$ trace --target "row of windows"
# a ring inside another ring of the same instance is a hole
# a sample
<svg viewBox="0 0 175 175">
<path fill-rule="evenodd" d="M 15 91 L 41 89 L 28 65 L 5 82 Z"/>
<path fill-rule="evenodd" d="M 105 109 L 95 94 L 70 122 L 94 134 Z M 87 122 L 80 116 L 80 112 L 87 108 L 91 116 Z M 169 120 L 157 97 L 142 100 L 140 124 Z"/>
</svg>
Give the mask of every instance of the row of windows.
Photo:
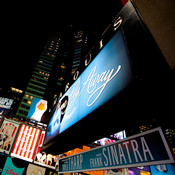
<svg viewBox="0 0 175 175">
<path fill-rule="evenodd" d="M 21 110 L 17 111 L 21 114 L 26 115 L 27 117 L 28 113 L 28 112 Z"/>
<path fill-rule="evenodd" d="M 32 74 L 36 77 L 38 77 L 42 79 L 44 78 L 45 80 L 49 79 L 47 78 L 49 77 L 42 74 L 37 73 L 39 72 L 35 72 Z"/>
<path fill-rule="evenodd" d="M 46 63 L 46 61 L 40 60 L 39 59 L 38 64 L 46 67 L 52 67 L 52 64 Z"/>
<path fill-rule="evenodd" d="M 46 54 L 42 53 L 41 54 L 40 58 L 44 58 L 42 59 L 46 60 L 50 62 L 53 62 L 54 61 L 53 58 L 48 57 Z"/>
<path fill-rule="evenodd" d="M 53 65 L 53 63 L 54 63 L 52 59 L 46 59 L 42 57 L 40 57 L 39 60 L 40 63 L 45 63 L 46 64 Z"/>
<path fill-rule="evenodd" d="M 31 100 L 23 99 L 22 101 L 25 103 L 29 104 L 30 106 L 32 102 Z"/>
<path fill-rule="evenodd" d="M 51 68 L 43 66 L 44 65 L 37 64 L 36 67 L 41 69 L 45 71 L 51 71 Z"/>
<path fill-rule="evenodd" d="M 31 78 L 30 83 L 41 86 L 43 87 L 47 85 L 47 83 L 46 82 L 42 83 L 43 82 L 39 82 L 36 80 L 32 79 Z M 33 82 L 33 80 L 34 80 L 34 81 Z M 37 82 L 36 83 L 36 81 L 37 81 Z"/>
<path fill-rule="evenodd" d="M 30 106 L 29 106 L 22 104 L 21 107 L 25 109 L 30 109 Z"/>
<path fill-rule="evenodd" d="M 29 89 L 27 89 L 27 92 L 31 93 L 35 95 L 40 96 L 42 97 L 44 93 L 45 92 L 39 92 Z"/>
<path fill-rule="evenodd" d="M 38 91 L 44 92 L 45 91 L 45 87 L 44 89 L 39 87 L 33 86 L 31 83 L 28 87 Z"/>
<path fill-rule="evenodd" d="M 34 96 L 26 94 L 25 93 L 25 97 L 28 98 L 33 99 L 34 97 Z"/>
<path fill-rule="evenodd" d="M 38 82 L 47 83 L 48 78 L 47 77 L 42 79 L 38 77 L 37 78 L 34 74 L 31 79 L 32 80 L 34 80 Z M 46 78 L 47 78 L 47 79 L 46 80 Z M 34 82 L 34 84 L 35 84 L 35 83 Z"/>
<path fill-rule="evenodd" d="M 35 67 L 35 71 L 39 73 L 40 74 L 48 76 L 50 76 L 50 71 L 43 71 L 42 69 L 38 68 Z"/>
</svg>

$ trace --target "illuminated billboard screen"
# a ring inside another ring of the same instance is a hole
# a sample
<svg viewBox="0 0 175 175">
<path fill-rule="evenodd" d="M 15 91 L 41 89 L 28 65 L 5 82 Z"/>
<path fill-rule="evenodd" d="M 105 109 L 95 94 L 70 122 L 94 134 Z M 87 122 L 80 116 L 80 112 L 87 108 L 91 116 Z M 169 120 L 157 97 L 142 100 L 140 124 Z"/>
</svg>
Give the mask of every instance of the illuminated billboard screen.
<svg viewBox="0 0 175 175">
<path fill-rule="evenodd" d="M 33 161 L 35 152 L 38 144 L 41 132 L 41 130 L 36 128 L 31 127 L 27 125 L 22 124 L 19 132 L 15 143 L 13 149 L 11 153 L 11 157 L 12 156 L 28 161 Z"/>
<path fill-rule="evenodd" d="M 126 138 L 126 134 L 125 130 L 123 131 L 121 131 L 116 133 L 112 135 L 110 135 L 110 138 L 105 137 L 95 141 L 94 143 L 98 145 L 99 146 L 103 146 L 109 143 L 116 142 L 116 140 L 121 140 Z"/>
<path fill-rule="evenodd" d="M 46 138 L 45 143 L 49 141 L 60 133 L 61 133 L 92 112 L 118 94 L 129 85 L 132 79 L 132 71 L 130 59 L 124 37 L 122 31 L 119 29 L 116 33 L 110 40 L 103 48 L 90 64 L 69 89 L 62 97 L 59 101 L 48 126 Z"/>
<path fill-rule="evenodd" d="M 174 164 L 161 164 L 163 165 L 150 166 L 151 171 L 151 175 L 174 175 L 175 173 L 175 168 Z"/>
<path fill-rule="evenodd" d="M 37 121 L 39 122 L 44 120 L 41 118 L 44 118 L 44 113 L 46 112 L 47 108 L 47 101 L 45 100 L 34 97 L 34 98 L 31 105 L 29 112 L 27 116 L 27 118 L 33 120 Z"/>
<path fill-rule="evenodd" d="M 18 130 L 19 124 L 10 120 L 6 119 L 3 122 L 3 123 L 0 129 L 0 152 L 5 152 L 6 154 L 10 154 L 9 153 L 11 149 L 15 138 Z"/>
<path fill-rule="evenodd" d="M 84 71 L 60 99 L 53 112 L 47 130 L 46 138 L 43 150 L 50 151 L 54 154 L 54 145 L 59 144 L 59 151 L 63 152 L 79 146 L 88 142 L 92 142 L 97 139 L 118 131 L 136 129 L 139 120 L 147 120 L 152 121 L 154 116 L 157 122 L 167 114 L 167 110 L 172 105 L 169 99 L 173 90 L 166 84 L 171 84 L 169 80 L 170 70 L 161 52 L 145 24 L 144 23 L 140 14 L 133 3 L 129 1 L 113 20 L 112 18 L 107 27 L 104 31 L 98 43 L 90 50 L 85 59 L 91 56 L 93 60 L 89 64 Z M 59 143 L 64 143 L 62 147 Z M 170 121 L 172 120 L 169 115 Z"/>
<path fill-rule="evenodd" d="M 13 104 L 13 99 L 3 98 L 5 97 L 0 97 L 0 115 L 6 116 L 8 113 L 10 109 L 12 104 Z"/>
</svg>

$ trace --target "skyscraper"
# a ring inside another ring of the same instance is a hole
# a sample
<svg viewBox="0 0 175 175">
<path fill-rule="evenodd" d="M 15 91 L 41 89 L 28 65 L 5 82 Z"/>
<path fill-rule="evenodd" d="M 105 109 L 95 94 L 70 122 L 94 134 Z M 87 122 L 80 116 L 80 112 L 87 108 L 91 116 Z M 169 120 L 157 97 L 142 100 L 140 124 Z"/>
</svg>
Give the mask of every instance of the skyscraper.
<svg viewBox="0 0 175 175">
<path fill-rule="evenodd" d="M 16 115 L 17 118 L 23 117 L 26 118 L 30 108 L 33 98 L 36 97 L 42 99 L 44 96 L 47 90 L 48 81 L 49 81 L 52 70 L 55 60 L 57 52 L 59 48 L 59 46 L 60 38 L 58 34 L 51 34 L 48 39 L 42 52 L 39 58 L 32 75 L 25 92 L 18 109 Z"/>
<path fill-rule="evenodd" d="M 88 44 L 87 43 L 87 35 L 85 31 L 81 28 L 73 28 L 71 25 L 69 29 L 61 33 L 51 33 L 47 41 L 37 62 L 32 75 L 18 109 L 16 115 L 17 118 L 22 118 L 20 117 L 26 118 L 28 114 L 31 105 L 34 97 L 42 99 L 49 101 L 48 106 L 49 104 L 50 110 L 54 106 L 61 95 L 63 95 L 74 81 L 76 80 L 85 67 L 84 64 L 85 60 L 85 56 L 87 49 Z"/>
</svg>

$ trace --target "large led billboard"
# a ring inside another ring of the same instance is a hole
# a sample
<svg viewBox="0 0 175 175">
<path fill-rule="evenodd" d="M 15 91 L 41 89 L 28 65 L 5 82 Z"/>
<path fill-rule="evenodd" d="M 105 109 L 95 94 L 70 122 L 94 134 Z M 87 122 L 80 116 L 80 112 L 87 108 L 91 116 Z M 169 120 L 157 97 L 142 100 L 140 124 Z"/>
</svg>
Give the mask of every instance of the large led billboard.
<svg viewBox="0 0 175 175">
<path fill-rule="evenodd" d="M 112 133 L 122 130 L 130 130 L 134 128 L 135 133 L 138 122 L 146 120 L 153 121 L 153 115 L 156 121 L 163 121 L 162 117 L 167 116 L 167 110 L 172 105 L 169 100 L 171 90 L 168 76 L 170 75 L 169 68 L 161 52 L 149 31 L 143 21 L 134 3 L 130 0 L 105 29 L 99 42 L 92 48 L 87 55 L 92 57 L 92 61 L 86 68 L 78 78 L 61 98 L 58 102 L 55 109 L 52 114 L 50 122 L 48 125 L 45 143 L 43 147 L 43 151 L 51 151 L 52 155 L 58 152 L 51 148 L 58 144 L 60 153 L 72 149 L 86 143 L 89 143 Z M 63 143 L 62 145 L 58 143 Z"/>
<path fill-rule="evenodd" d="M 35 153 L 39 140 L 41 132 L 41 130 L 36 128 L 31 127 L 27 125 L 22 124 L 19 132 L 15 143 L 13 149 L 11 153 L 11 157 L 12 156 L 28 161 L 32 162 L 34 158 Z"/>
<path fill-rule="evenodd" d="M 128 86 L 132 79 L 132 70 L 131 66 L 130 59 L 124 37 L 121 30 L 118 30 L 117 32 L 99 53 L 80 76 L 63 96 L 59 101 L 48 126 L 46 138 L 45 142 L 47 142 L 70 127 L 93 111 L 102 105 L 115 96 Z"/>
</svg>

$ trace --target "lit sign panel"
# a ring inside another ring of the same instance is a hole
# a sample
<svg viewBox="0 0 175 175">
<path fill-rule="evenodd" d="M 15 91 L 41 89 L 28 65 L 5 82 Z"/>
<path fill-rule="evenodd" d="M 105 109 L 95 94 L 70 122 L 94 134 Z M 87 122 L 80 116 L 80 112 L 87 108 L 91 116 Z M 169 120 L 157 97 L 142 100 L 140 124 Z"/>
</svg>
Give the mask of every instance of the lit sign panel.
<svg viewBox="0 0 175 175">
<path fill-rule="evenodd" d="M 12 175 L 23 175 L 24 171 L 25 171 L 25 167 L 19 167 L 13 163 L 17 161 L 13 161 L 15 160 L 10 157 L 7 157 L 7 159 L 2 172 L 3 175 L 11 174 Z M 20 162 L 21 164 L 20 160 L 18 160 L 18 164 Z"/>
<path fill-rule="evenodd" d="M 161 128 L 155 128 L 155 129 L 129 137 L 126 139 L 120 140 L 116 142 L 95 148 L 81 153 L 66 157 L 66 158 L 59 159 L 59 174 L 65 173 L 87 171 L 99 170 L 112 169 L 125 168 L 142 166 L 146 166 L 159 164 L 174 163 L 174 159 L 170 149 L 162 132 Z"/>
<path fill-rule="evenodd" d="M 41 130 L 36 128 L 35 128 L 22 124 L 19 132 L 14 146 L 12 151 L 11 156 L 18 157 L 18 158 L 26 160 L 31 162 L 34 158 L 34 156 L 39 140 L 41 132 Z"/>
<path fill-rule="evenodd" d="M 34 97 L 34 98 L 33 100 L 28 114 L 27 117 L 28 118 L 32 120 L 38 121 L 40 122 L 44 113 L 47 109 L 47 101 L 45 100 Z"/>
<path fill-rule="evenodd" d="M 46 143 L 60 133 L 61 133 L 74 124 L 83 118 L 115 96 L 121 92 L 131 81 L 132 77 L 132 73 L 130 59 L 123 35 L 121 30 L 118 30 L 116 34 L 112 38 L 103 48 L 101 51 L 89 65 L 69 89 L 62 97 L 59 101 L 48 126 L 46 138 L 45 143 Z"/>
<path fill-rule="evenodd" d="M 45 175 L 46 170 L 47 169 L 33 164 L 29 164 L 28 169 L 27 167 L 26 175 Z"/>
<path fill-rule="evenodd" d="M 13 102 L 13 99 L 3 98 L 5 97 L 0 97 L 0 115 L 7 115 L 10 109 Z"/>
<path fill-rule="evenodd" d="M 12 122 L 9 120 L 5 119 L 3 122 L 3 123 L 0 129 L 0 151 L 2 152 L 6 152 L 4 153 L 9 154 L 10 151 L 14 141 L 14 139 L 16 135 L 18 130 L 19 124 L 15 123 L 16 122 Z"/>
<path fill-rule="evenodd" d="M 98 146 L 102 146 L 107 144 L 110 143 L 115 142 L 116 139 L 121 140 L 125 138 L 126 138 L 126 134 L 125 130 L 123 131 L 121 131 L 112 135 L 110 135 L 110 138 L 106 138 L 106 137 L 95 141 L 94 143 L 98 145 Z"/>
</svg>

